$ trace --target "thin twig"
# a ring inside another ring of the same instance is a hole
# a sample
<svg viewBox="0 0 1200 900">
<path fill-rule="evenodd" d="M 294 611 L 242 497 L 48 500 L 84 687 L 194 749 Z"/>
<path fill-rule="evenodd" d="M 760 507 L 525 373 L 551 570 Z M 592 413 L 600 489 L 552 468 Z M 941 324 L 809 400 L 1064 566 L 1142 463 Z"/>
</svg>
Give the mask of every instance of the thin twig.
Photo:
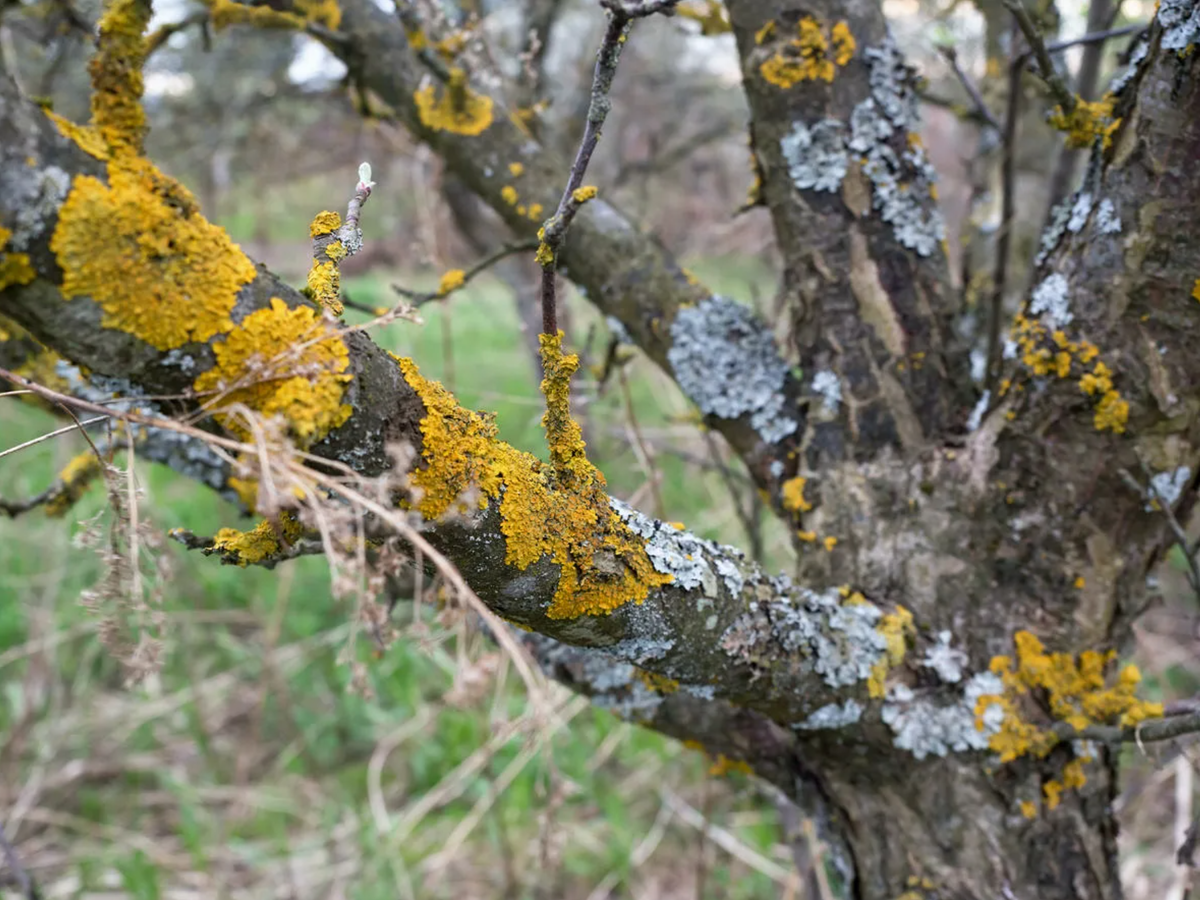
<svg viewBox="0 0 1200 900">
<path fill-rule="evenodd" d="M 986 104 L 978 88 L 959 62 L 956 49 L 950 45 L 939 45 L 937 49 L 949 64 L 973 103 L 977 112 L 995 131 L 1001 131 L 1001 126 Z"/>
<path fill-rule="evenodd" d="M 443 299 L 463 287 L 474 278 L 507 257 L 520 253 L 536 249 L 539 241 L 531 239 L 522 241 L 506 243 L 464 272 L 462 284 L 450 291 L 444 292 L 435 291 L 429 292 L 419 292 L 393 283 L 391 287 L 396 293 L 412 301 L 415 307 L 419 307 L 427 303 Z M 354 308 L 362 309 L 364 305 L 358 305 Z"/>
<path fill-rule="evenodd" d="M 41 895 L 36 885 L 21 864 L 14 847 L 9 842 L 3 831 L 2 825 L 0 825 L 0 847 L 3 851 L 7 867 L 12 872 L 18 886 L 27 900 L 41 900 Z"/>
<path fill-rule="evenodd" d="M 995 398 L 1000 369 L 1000 325 L 1003 314 L 1003 303 L 1007 285 L 1008 266 L 1015 213 L 1015 168 L 1017 123 L 1020 113 L 1022 66 L 1014 65 L 1009 69 L 1008 90 L 1002 145 L 1002 212 L 994 263 L 993 292 L 989 313 L 985 381 L 985 388 Z"/>
<path fill-rule="evenodd" d="M 1030 46 L 1033 54 L 1037 58 L 1041 72 L 1041 76 L 1066 114 L 1070 114 L 1076 106 L 1077 98 L 1070 90 L 1057 72 L 1040 31 L 1030 16 L 1022 0 L 1003 0 L 1004 5 L 1012 14 Z"/>
<path fill-rule="evenodd" d="M 609 20 L 597 55 L 585 128 L 570 169 L 569 176 L 554 215 L 543 224 L 537 261 L 542 265 L 541 294 L 543 333 L 553 336 L 557 334 L 556 289 L 557 258 L 567 231 L 578 209 L 591 196 L 580 191 L 587 168 L 611 106 L 609 95 L 619 60 L 621 49 L 633 20 L 660 12 L 672 11 L 678 0 L 642 0 L 638 2 L 621 2 L 617 0 L 601 0 L 601 5 L 609 11 Z"/>
<path fill-rule="evenodd" d="M 1100 31 L 1089 32 L 1077 38 L 1060 41 L 1046 45 L 1046 51 L 1050 54 L 1056 54 L 1076 46 L 1100 43 L 1113 39 L 1145 30 L 1149 27 L 1147 23 L 1137 23 L 1129 25 Z"/>
</svg>

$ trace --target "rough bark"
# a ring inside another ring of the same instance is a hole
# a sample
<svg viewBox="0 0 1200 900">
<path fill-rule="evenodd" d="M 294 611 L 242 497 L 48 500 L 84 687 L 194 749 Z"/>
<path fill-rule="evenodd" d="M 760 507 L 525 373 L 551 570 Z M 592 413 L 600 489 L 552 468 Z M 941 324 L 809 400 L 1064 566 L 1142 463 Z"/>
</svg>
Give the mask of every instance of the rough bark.
<svg viewBox="0 0 1200 900">
<path fill-rule="evenodd" d="M 523 568 L 508 561 L 499 505 L 429 526 L 429 535 L 494 611 L 539 633 L 529 640 L 545 667 L 622 715 L 744 759 L 818 815 L 849 897 L 891 899 L 915 884 L 927 898 L 1107 898 L 1120 896 L 1114 837 L 1115 760 L 1104 751 L 1060 804 L 1030 819 L 1022 809 L 1076 759 L 1070 742 L 1002 764 L 984 750 L 998 725 L 977 722 L 979 696 L 997 693 L 988 660 L 1011 653 L 1014 633 L 1026 629 L 1068 655 L 1119 646 L 1146 598 L 1145 576 L 1164 546 L 1164 517 L 1129 481 L 1155 478 L 1160 502 L 1184 507 L 1200 458 L 1200 354 L 1194 353 L 1200 247 L 1191 239 L 1200 198 L 1200 96 L 1190 2 L 1166 3 L 1122 94 L 1112 144 L 1095 148 L 1078 216 L 1048 237 L 1034 292 L 1015 330 L 1005 391 L 970 429 L 965 347 L 956 346 L 947 324 L 955 309 L 924 195 L 906 196 L 906 209 L 889 206 L 896 180 L 929 190 L 920 155 L 909 147 L 903 66 L 869 3 L 813 10 L 749 0 L 730 4 L 743 58 L 765 191 L 804 316 L 792 332 L 805 361 L 836 376 L 841 402 L 810 394 L 789 374 L 759 390 L 776 430 L 749 412 L 710 416 L 778 498 L 789 475 L 808 478 L 802 527 L 837 540 L 803 558 L 801 584 L 765 573 L 738 554 L 617 506 L 624 533 L 673 581 L 606 615 L 549 616 L 563 572 L 547 556 Z M 228 332 L 186 345 L 190 370 L 182 376 L 178 357 L 103 322 L 92 297 L 62 298 L 63 272 L 52 244 L 69 177 L 106 171 L 0 78 L 0 227 L 19 228 L 35 279 L 0 289 L 0 311 L 71 362 L 149 394 L 184 393 Z M 756 334 L 745 315 L 692 283 L 617 210 L 598 202 L 583 208 L 563 261 L 597 307 L 620 318 L 649 355 L 686 383 L 685 347 L 707 354 L 728 348 L 714 328 Z M 500 193 L 506 184 L 549 208 L 565 168 L 501 116 L 482 139 L 431 131 L 420 125 L 412 98 L 421 73 L 399 25 L 365 0 L 344 0 L 344 47 L 356 74 L 428 140 L 463 180 L 519 233 L 537 227 Z M 369 477 L 386 469 L 388 444 L 406 440 L 434 467 L 442 450 L 424 443 L 434 400 L 411 372 L 358 333 L 347 333 L 350 417 L 310 449 Z M 843 19 L 858 48 L 825 79 L 785 87 L 761 82 L 761 64 L 778 49 L 757 37 L 769 19 L 780 33 L 814 14 L 825 35 Z M 235 326 L 279 297 L 293 310 L 309 302 L 261 268 L 237 294 Z M 855 113 L 872 138 L 854 144 Z M 785 144 L 801 124 L 810 140 Z M 738 345 L 774 354 L 770 341 Z M 795 428 L 771 441 L 781 420 Z"/>
</svg>

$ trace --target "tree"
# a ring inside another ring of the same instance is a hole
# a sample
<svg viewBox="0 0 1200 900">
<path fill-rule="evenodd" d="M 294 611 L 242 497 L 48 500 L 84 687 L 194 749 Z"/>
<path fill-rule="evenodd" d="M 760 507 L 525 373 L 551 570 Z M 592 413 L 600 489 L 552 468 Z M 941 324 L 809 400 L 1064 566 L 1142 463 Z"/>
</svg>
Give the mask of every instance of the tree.
<svg viewBox="0 0 1200 900">
<path fill-rule="evenodd" d="M 1088 103 L 1066 88 L 1024 6 L 1009 4 L 1057 105 L 1051 115 L 1070 145 L 1091 149 L 1085 178 L 1043 238 L 1028 296 L 1004 333 L 994 304 L 983 386 L 969 376 L 973 342 L 949 276 L 931 165 L 916 136 L 916 83 L 875 5 L 748 0 L 706 5 L 705 23 L 733 29 L 741 59 L 755 158 L 784 262 L 787 338 L 802 370 L 787 365 L 766 326 L 740 303 L 711 293 L 584 181 L 621 47 L 637 19 L 676 4 L 603 0 L 609 16 L 582 142 L 572 165 L 536 140 L 528 108 L 509 108 L 475 76 L 461 31 L 404 3 L 394 16 L 367 0 L 300 0 L 285 9 L 212 1 L 212 22 L 307 29 L 344 60 L 368 110 L 399 119 L 518 235 L 541 240 L 546 464 L 501 443 L 491 421 L 374 344 L 365 329 L 339 326 L 338 264 L 361 241 L 357 218 L 372 189 L 363 172 L 345 218 L 324 212 L 312 222 L 314 262 L 304 294 L 252 264 L 143 153 L 145 119 L 140 101 L 148 0 L 113 0 L 100 23 L 89 126 L 48 114 L 0 78 L 0 311 L 7 320 L 3 376 L 56 404 L 96 411 L 97 389 L 139 399 L 120 439 L 240 498 L 266 518 L 254 530 L 183 539 L 234 564 L 273 564 L 301 552 L 324 552 L 348 565 L 366 554 L 381 573 L 404 552 L 438 564 L 463 597 L 531 632 L 524 640 L 545 671 L 635 721 L 747 763 L 815 817 L 848 897 L 1119 897 L 1113 812 L 1117 744 L 1181 734 L 1197 724 L 1136 697 L 1137 670 L 1108 665 L 1148 598 L 1146 576 L 1190 506 L 1198 455 L 1195 331 L 1200 253 L 1191 237 L 1200 190 L 1200 96 L 1194 49 L 1200 11 L 1191 0 L 1164 0 L 1110 96 Z M 796 577 L 772 576 L 740 552 L 648 518 L 609 497 L 569 413 L 569 384 L 578 360 L 564 351 L 554 318 L 555 271 L 566 275 L 680 386 L 740 457 L 801 548 Z M 96 454 L 82 460 L 42 499 L 63 506 L 105 465 Z M 48 351 L 68 362 L 54 391 L 11 371 Z"/>
</svg>

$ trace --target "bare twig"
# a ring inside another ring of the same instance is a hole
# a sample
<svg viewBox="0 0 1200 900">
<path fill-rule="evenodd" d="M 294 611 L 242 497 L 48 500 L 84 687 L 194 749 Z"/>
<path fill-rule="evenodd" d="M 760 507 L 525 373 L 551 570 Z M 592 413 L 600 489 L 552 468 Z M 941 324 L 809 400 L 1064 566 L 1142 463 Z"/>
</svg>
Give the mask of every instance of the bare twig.
<svg viewBox="0 0 1200 900">
<path fill-rule="evenodd" d="M 536 249 L 539 241 L 530 240 L 507 243 L 485 257 L 463 273 L 462 284 L 452 290 L 459 290 L 477 276 L 490 268 L 500 261 L 515 254 Z M 391 287 L 396 293 L 412 301 L 414 306 L 419 307 L 427 303 L 443 299 L 454 291 L 440 292 L 442 291 L 420 292 L 393 283 Z M 355 307 L 362 309 L 362 305 Z"/>
<path fill-rule="evenodd" d="M 988 107 L 975 83 L 965 71 L 959 62 L 956 49 L 950 45 L 939 45 L 937 49 L 948 63 L 970 98 L 979 116 L 990 126 L 997 131 L 1001 131 L 1001 126 Z"/>
<path fill-rule="evenodd" d="M 1016 132 L 1020 110 L 1022 65 L 1014 64 L 1009 71 L 1007 104 L 1002 140 L 1002 213 L 994 264 L 993 291 L 989 313 L 985 381 L 985 388 L 995 398 L 1000 368 L 1000 326 L 1003 313 L 1003 303 L 1007 285 L 1008 264 L 1015 213 L 1015 178 Z"/>
<path fill-rule="evenodd" d="M 0 825 L 0 847 L 3 851 L 6 864 L 26 900 L 41 900 L 41 895 L 36 885 L 21 864 L 14 848 L 8 840 Z"/>
<path fill-rule="evenodd" d="M 1066 114 L 1072 113 L 1078 100 L 1059 75 L 1051 59 L 1041 32 L 1030 16 L 1022 0 L 1003 0 L 1005 6 L 1012 14 L 1038 62 L 1041 70 L 1041 76 Z"/>
<path fill-rule="evenodd" d="M 601 0 L 601 4 L 609 11 L 609 20 L 597 55 L 585 128 L 555 214 L 543 224 L 537 259 L 542 268 L 541 295 L 543 334 L 557 335 L 556 286 L 557 257 L 571 222 L 581 205 L 592 195 L 582 190 L 584 176 L 611 106 L 609 95 L 623 44 L 634 19 L 672 10 L 679 0 L 642 0 L 638 2 L 621 2 L 617 0 Z"/>
</svg>

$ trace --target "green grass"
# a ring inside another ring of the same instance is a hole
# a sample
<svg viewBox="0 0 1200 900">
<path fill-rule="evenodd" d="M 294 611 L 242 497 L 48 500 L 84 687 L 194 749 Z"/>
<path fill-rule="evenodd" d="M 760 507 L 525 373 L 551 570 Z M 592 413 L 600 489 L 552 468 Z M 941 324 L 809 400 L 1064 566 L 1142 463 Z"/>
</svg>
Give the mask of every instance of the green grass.
<svg viewBox="0 0 1200 900">
<path fill-rule="evenodd" d="M 773 880 L 702 841 L 695 830 L 673 818 L 643 865 L 630 862 L 654 828 L 668 790 L 688 801 L 763 855 L 780 855 L 773 813 L 740 776 L 710 782 L 705 757 L 584 705 L 564 728 L 526 730 L 486 754 L 494 730 L 528 709 L 519 680 L 502 659 L 479 698 L 462 706 L 451 702 L 456 673 L 488 660 L 496 650 L 455 614 L 411 623 L 408 611 L 397 611 L 406 635 L 381 655 L 361 638 L 352 653 L 366 665 L 371 697 L 351 693 L 347 653 L 354 605 L 332 598 L 327 565 L 315 557 L 294 561 L 272 571 L 226 567 L 164 540 L 154 550 L 171 569 L 162 594 L 165 645 L 161 670 L 131 689 L 97 634 L 98 620 L 79 600 L 104 571 L 97 550 L 75 546 L 87 523 L 105 515 L 104 493 L 94 487 L 64 520 L 48 520 L 39 510 L 0 524 L 0 798 L 5 831 L 49 896 L 162 897 L 186 888 L 205 896 L 266 897 L 294 881 L 299 897 L 328 897 L 341 885 L 348 897 L 585 897 L 603 881 L 618 895 L 686 896 L 704 851 L 708 897 L 774 897 L 781 890 Z M 416 358 L 425 373 L 451 382 L 464 404 L 494 410 L 504 438 L 525 450 L 541 453 L 540 404 L 532 363 L 518 339 L 517 318 L 507 297 L 485 281 L 445 304 L 427 307 L 424 327 L 400 322 L 376 335 L 383 345 Z M 686 404 L 654 368 L 637 359 L 626 369 L 638 425 L 652 450 L 665 515 L 714 538 L 742 540 L 721 478 L 665 451 L 674 446 L 704 455 Z M 201 534 L 239 523 L 235 509 L 208 491 L 156 466 L 139 464 L 140 514 L 156 536 L 177 525 Z M 618 494 L 654 503 L 634 450 L 618 383 L 588 407 L 594 454 Z M 40 491 L 83 443 L 68 434 L 0 460 L 0 496 L 23 497 Z M 59 425 L 49 414 L 7 397 L 0 404 L 1 450 Z M 386 278 L 352 280 L 347 292 L 368 303 L 386 302 Z M 412 721 L 427 723 L 372 766 L 382 742 Z M 492 798 L 493 786 L 530 740 L 540 747 Z M 460 779 L 455 772 L 484 754 L 479 769 Z M 783 539 L 775 534 L 772 554 L 783 561 Z M 422 799 L 444 798 L 418 817 Z M 482 801 L 487 809 L 476 821 L 470 811 Z"/>
</svg>

